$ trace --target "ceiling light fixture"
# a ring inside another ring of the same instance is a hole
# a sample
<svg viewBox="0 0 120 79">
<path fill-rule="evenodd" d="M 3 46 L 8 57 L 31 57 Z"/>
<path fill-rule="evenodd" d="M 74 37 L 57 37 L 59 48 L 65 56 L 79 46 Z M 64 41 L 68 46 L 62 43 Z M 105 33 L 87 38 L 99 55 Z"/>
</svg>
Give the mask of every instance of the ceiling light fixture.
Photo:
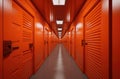
<svg viewBox="0 0 120 79">
<path fill-rule="evenodd" d="M 58 34 L 62 34 L 62 32 L 58 32 Z"/>
<path fill-rule="evenodd" d="M 63 20 L 57 20 L 56 23 L 59 24 L 63 24 Z"/>
<path fill-rule="evenodd" d="M 61 32 L 60 34 L 58 33 L 59 36 L 63 35 L 62 34 Z"/>
<path fill-rule="evenodd" d="M 65 0 L 52 0 L 54 6 L 55 5 L 65 5 Z"/>
<path fill-rule="evenodd" d="M 58 28 L 58 31 L 62 31 L 62 28 Z"/>
</svg>

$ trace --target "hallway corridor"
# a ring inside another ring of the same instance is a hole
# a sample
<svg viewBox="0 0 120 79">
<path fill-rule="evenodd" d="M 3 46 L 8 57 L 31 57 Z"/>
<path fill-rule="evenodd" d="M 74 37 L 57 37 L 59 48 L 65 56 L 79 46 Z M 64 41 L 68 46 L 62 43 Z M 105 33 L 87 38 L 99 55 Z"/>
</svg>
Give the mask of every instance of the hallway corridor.
<svg viewBox="0 0 120 79">
<path fill-rule="evenodd" d="M 0 0 L 0 79 L 120 79 L 120 0 Z"/>
<path fill-rule="evenodd" d="M 87 79 L 86 77 L 80 70 L 72 58 L 67 52 L 63 45 L 62 44 L 58 44 L 51 54 L 46 60 L 44 63 L 40 68 L 30 79 Z"/>
</svg>

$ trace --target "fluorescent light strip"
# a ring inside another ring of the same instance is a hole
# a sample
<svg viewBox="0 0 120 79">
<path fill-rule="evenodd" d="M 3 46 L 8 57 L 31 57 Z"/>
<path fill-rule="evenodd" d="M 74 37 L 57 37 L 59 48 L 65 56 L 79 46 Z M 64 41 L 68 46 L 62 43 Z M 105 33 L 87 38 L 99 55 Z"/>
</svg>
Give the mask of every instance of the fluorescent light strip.
<svg viewBox="0 0 120 79">
<path fill-rule="evenodd" d="M 58 5 L 58 0 L 52 0 L 53 4 L 54 5 Z"/>
<path fill-rule="evenodd" d="M 62 34 L 62 32 L 58 32 L 58 34 Z"/>
<path fill-rule="evenodd" d="M 53 5 L 65 5 L 65 0 L 51 0 L 53 1 Z"/>
<path fill-rule="evenodd" d="M 57 20 L 56 23 L 59 24 L 63 24 L 63 20 Z"/>
<path fill-rule="evenodd" d="M 62 31 L 62 28 L 58 28 L 58 31 Z"/>
<path fill-rule="evenodd" d="M 60 5 L 65 5 L 65 0 L 58 0 L 60 1 Z"/>
<path fill-rule="evenodd" d="M 61 36 L 62 34 L 63 33 L 59 34 L 57 34 Z"/>
</svg>

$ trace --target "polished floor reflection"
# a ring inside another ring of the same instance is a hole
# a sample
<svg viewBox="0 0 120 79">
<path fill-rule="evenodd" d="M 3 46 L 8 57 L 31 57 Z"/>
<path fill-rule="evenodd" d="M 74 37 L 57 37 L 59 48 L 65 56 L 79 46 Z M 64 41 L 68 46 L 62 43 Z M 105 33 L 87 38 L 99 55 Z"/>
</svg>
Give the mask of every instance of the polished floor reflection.
<svg viewBox="0 0 120 79">
<path fill-rule="evenodd" d="M 63 46 L 64 45 L 59 44 L 59 46 L 58 44 L 52 53 L 47 59 L 45 62 L 38 71 L 38 72 L 31 77 L 31 79 L 87 79 L 86 77 L 80 70 L 75 63 L 73 59 L 69 55 L 66 50 Z"/>
</svg>

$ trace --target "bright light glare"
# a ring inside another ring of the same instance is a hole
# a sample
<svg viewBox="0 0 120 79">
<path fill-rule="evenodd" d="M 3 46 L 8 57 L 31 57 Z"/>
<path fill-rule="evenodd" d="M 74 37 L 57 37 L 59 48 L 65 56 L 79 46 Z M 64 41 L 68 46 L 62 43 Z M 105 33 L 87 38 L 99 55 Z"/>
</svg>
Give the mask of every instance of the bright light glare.
<svg viewBox="0 0 120 79">
<path fill-rule="evenodd" d="M 52 23 L 53 19 L 53 14 L 54 13 L 50 12 L 50 20 Z"/>
<path fill-rule="evenodd" d="M 59 24 L 63 24 L 63 20 L 57 20 L 56 23 Z"/>
<path fill-rule="evenodd" d="M 60 1 L 60 5 L 65 5 L 65 0 L 58 0 Z"/>
<path fill-rule="evenodd" d="M 68 34 L 71 34 L 69 31 Z"/>
<path fill-rule="evenodd" d="M 58 34 L 60 36 L 63 34 Z"/>
<path fill-rule="evenodd" d="M 120 10 L 120 0 L 112 0 L 114 10 L 115 9 L 116 10 Z"/>
<path fill-rule="evenodd" d="M 58 31 L 62 31 L 62 28 L 58 28 Z"/>
<path fill-rule="evenodd" d="M 51 0 L 53 1 L 53 5 L 65 5 L 65 0 Z"/>
<path fill-rule="evenodd" d="M 63 32 L 58 32 L 58 34 L 61 34 Z"/>
<path fill-rule="evenodd" d="M 2 6 L 2 0 L 0 0 L 0 9 Z"/>
<path fill-rule="evenodd" d="M 67 15 L 67 21 L 70 22 L 70 10 Z"/>
<path fill-rule="evenodd" d="M 62 32 L 58 32 L 58 35 L 61 36 L 62 36 Z"/>
<path fill-rule="evenodd" d="M 53 1 L 53 5 L 58 5 L 58 0 L 51 0 Z"/>
<path fill-rule="evenodd" d="M 44 28 L 43 27 L 43 25 L 42 24 L 38 22 L 37 24 L 36 22 L 36 27 L 40 29 Z"/>
<path fill-rule="evenodd" d="M 52 34 L 50 31 L 49 34 Z"/>
<path fill-rule="evenodd" d="M 59 48 L 57 60 L 55 71 L 56 71 L 53 79 L 66 79 L 64 73 L 65 75 L 64 71 L 65 73 L 64 68 L 64 64 L 63 60 L 64 62 L 62 52 L 62 46 L 59 47 Z M 61 37 L 58 38 L 61 39 Z"/>
<path fill-rule="evenodd" d="M 76 26 L 76 29 L 77 31 L 83 27 L 83 24 L 82 23 L 78 23 Z"/>
</svg>

